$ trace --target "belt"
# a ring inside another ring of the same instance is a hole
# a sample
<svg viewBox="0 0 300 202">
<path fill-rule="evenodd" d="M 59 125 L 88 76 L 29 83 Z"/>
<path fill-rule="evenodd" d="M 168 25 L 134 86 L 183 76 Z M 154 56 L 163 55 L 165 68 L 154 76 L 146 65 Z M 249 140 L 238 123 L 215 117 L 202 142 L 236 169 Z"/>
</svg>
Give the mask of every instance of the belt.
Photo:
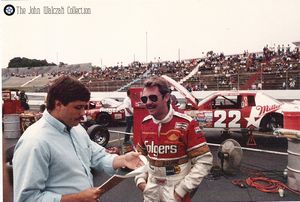
<svg viewBox="0 0 300 202">
<path fill-rule="evenodd" d="M 149 163 L 151 166 L 162 167 L 174 166 L 183 164 L 188 162 L 188 157 L 183 157 L 185 158 L 182 158 L 174 160 L 159 160 L 149 159 Z"/>
<path fill-rule="evenodd" d="M 153 178 L 154 179 L 154 183 L 158 184 L 159 185 L 165 185 L 167 183 L 167 179 Z"/>
</svg>

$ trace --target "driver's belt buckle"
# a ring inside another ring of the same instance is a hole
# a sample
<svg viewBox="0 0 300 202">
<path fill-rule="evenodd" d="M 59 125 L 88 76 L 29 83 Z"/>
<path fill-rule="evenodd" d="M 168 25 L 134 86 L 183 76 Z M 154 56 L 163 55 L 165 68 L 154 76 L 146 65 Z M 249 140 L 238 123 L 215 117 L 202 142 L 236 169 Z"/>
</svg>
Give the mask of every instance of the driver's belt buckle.
<svg viewBox="0 0 300 202">
<path fill-rule="evenodd" d="M 181 170 L 180 166 L 176 165 L 178 166 L 169 166 L 165 167 L 166 171 L 166 175 L 168 176 L 178 174 L 182 171 Z"/>
</svg>

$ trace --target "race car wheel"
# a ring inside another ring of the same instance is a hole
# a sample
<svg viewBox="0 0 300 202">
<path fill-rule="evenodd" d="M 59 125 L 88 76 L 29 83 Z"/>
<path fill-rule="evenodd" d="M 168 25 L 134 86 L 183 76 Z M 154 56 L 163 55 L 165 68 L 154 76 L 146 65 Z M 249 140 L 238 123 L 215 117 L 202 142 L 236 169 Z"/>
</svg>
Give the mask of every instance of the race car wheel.
<svg viewBox="0 0 300 202">
<path fill-rule="evenodd" d="M 96 124 L 96 121 L 92 120 L 88 120 L 88 121 L 81 123 L 81 124 L 86 130 L 93 125 Z"/>
<path fill-rule="evenodd" d="M 90 126 L 87 131 L 87 132 L 89 135 L 91 140 L 104 147 L 108 144 L 110 137 L 109 131 L 104 127 L 97 124 Z"/>
<path fill-rule="evenodd" d="M 99 125 L 104 126 L 105 126 L 105 127 L 109 125 L 111 121 L 111 116 L 109 114 L 105 113 L 101 112 L 103 113 L 99 113 L 96 119 L 96 121 Z"/>
<path fill-rule="evenodd" d="M 262 119 L 260 127 L 260 131 L 265 132 L 271 132 L 275 130 L 277 128 L 283 128 L 283 115 L 279 114 L 271 114 L 266 116 Z"/>
<path fill-rule="evenodd" d="M 230 138 L 231 136 L 230 131 L 226 130 L 222 131 L 221 130 L 221 134 L 220 138 L 222 142 Z"/>
<path fill-rule="evenodd" d="M 5 158 L 7 172 L 9 181 L 12 185 L 13 183 L 13 172 L 12 161 L 14 153 L 15 145 L 14 145 L 10 147 L 6 150 L 6 160 Z"/>
<path fill-rule="evenodd" d="M 15 145 L 13 145 L 6 150 L 6 158 L 5 162 L 10 163 L 8 164 L 12 165 L 12 161 L 14 153 Z"/>
</svg>

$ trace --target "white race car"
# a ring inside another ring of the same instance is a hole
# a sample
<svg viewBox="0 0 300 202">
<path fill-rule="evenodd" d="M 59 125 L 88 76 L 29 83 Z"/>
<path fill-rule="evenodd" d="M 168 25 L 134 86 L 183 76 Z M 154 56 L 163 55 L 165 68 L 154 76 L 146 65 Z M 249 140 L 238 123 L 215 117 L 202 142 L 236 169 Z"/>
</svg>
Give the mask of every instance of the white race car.
<svg viewBox="0 0 300 202">
<path fill-rule="evenodd" d="M 276 128 L 283 128 L 284 121 L 283 114 L 286 111 L 300 111 L 300 105 L 281 102 L 261 92 L 239 91 L 220 91 L 222 92 L 217 92 L 210 95 L 197 104 L 197 108 L 189 110 L 185 110 L 185 113 L 193 117 L 205 128 L 222 128 L 227 130 L 234 129 L 256 129 L 262 131 L 272 131 Z"/>
<path fill-rule="evenodd" d="M 182 86 L 168 76 L 162 76 L 183 95 L 186 97 L 189 103 L 188 107 L 181 109 L 187 114 L 191 116 L 197 120 L 203 128 L 207 128 L 222 129 L 223 131 L 236 130 L 248 131 L 249 129 L 254 130 L 258 130 L 264 132 L 269 131 L 273 131 L 277 128 L 284 128 L 284 119 L 283 115 L 285 111 L 293 111 L 300 112 L 300 105 L 296 103 L 287 103 L 281 102 L 259 91 L 221 91 L 213 93 L 202 100 L 198 103 L 196 98 Z"/>
<path fill-rule="evenodd" d="M 114 99 L 110 98 L 105 98 L 98 101 L 94 101 L 94 100 L 90 101 L 86 109 L 85 113 L 88 120 L 93 120 L 98 124 L 102 126 L 107 126 L 111 123 L 114 122 L 125 121 L 125 112 L 124 108 L 123 103 Z"/>
</svg>

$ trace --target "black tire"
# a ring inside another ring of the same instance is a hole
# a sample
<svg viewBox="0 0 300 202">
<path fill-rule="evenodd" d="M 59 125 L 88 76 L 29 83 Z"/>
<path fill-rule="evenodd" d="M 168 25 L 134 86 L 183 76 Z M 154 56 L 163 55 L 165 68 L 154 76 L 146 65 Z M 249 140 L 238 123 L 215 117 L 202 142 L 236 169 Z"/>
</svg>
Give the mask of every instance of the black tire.
<svg viewBox="0 0 300 202">
<path fill-rule="evenodd" d="M 6 150 L 6 158 L 5 162 L 10 163 L 8 164 L 12 165 L 12 161 L 14 153 L 15 145 L 14 145 L 10 147 Z"/>
<path fill-rule="evenodd" d="M 105 126 L 105 127 L 109 126 L 109 125 L 111 122 L 111 117 L 108 113 L 102 112 L 98 114 L 96 120 L 97 124 L 99 124 L 101 126 Z"/>
<path fill-rule="evenodd" d="M 10 184 L 13 184 L 13 172 L 12 161 L 14 153 L 15 145 L 14 145 L 10 147 L 6 150 L 6 156 L 5 163 L 6 161 L 5 165 L 7 170 L 8 176 L 8 177 Z"/>
<path fill-rule="evenodd" d="M 88 133 L 91 140 L 104 147 L 108 144 L 110 137 L 109 131 L 107 130 L 108 129 L 97 124 L 91 126 L 87 129 L 87 133 Z"/>
<path fill-rule="evenodd" d="M 262 119 L 260 126 L 260 131 L 263 132 L 271 132 L 275 130 L 277 128 L 283 128 L 283 115 L 279 114 L 270 114 L 266 116 Z"/>
<path fill-rule="evenodd" d="M 221 134 L 220 138 L 221 142 L 222 142 L 230 138 L 231 138 L 231 136 L 230 131 L 224 130 L 220 132 L 222 133 Z"/>
<path fill-rule="evenodd" d="M 241 128 L 241 134 L 243 138 L 248 137 L 248 133 L 250 129 L 245 128 Z"/>
<path fill-rule="evenodd" d="M 81 125 L 86 129 L 87 131 L 90 126 L 91 128 L 91 126 L 96 124 L 96 121 L 93 120 L 89 120 L 85 122 Z"/>
</svg>

